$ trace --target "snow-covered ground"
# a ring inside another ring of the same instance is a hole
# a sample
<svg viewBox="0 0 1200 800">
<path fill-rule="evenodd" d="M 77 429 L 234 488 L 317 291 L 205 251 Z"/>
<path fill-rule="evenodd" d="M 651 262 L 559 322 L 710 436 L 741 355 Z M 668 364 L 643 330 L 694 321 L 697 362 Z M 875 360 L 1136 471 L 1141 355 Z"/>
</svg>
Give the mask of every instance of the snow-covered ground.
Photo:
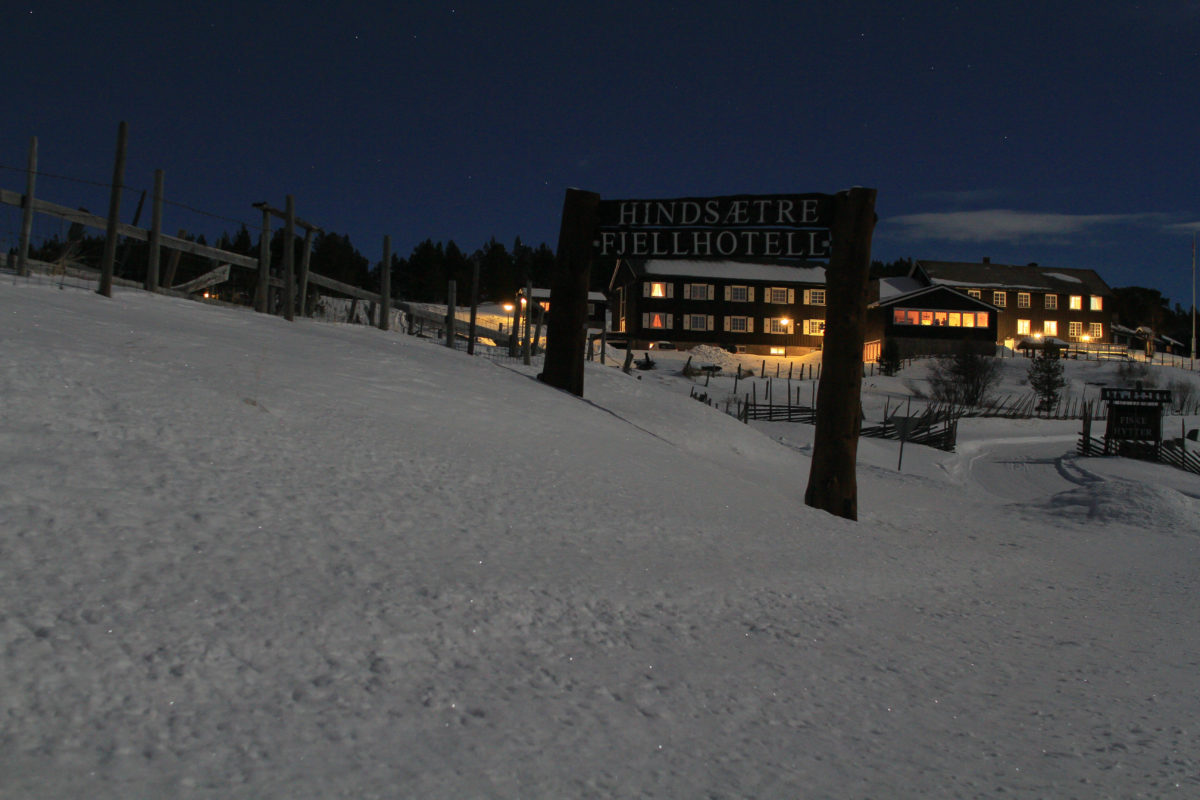
<svg viewBox="0 0 1200 800">
<path fill-rule="evenodd" d="M 0 790 L 3 798 L 742 797 L 869 798 L 966 797 L 1190 798 L 1200 796 L 1200 625 L 1195 584 L 1200 568 L 1200 477 L 1153 464 L 1073 457 L 1078 422 L 963 420 L 955 454 L 909 445 L 898 473 L 896 442 L 862 440 L 858 523 L 804 507 L 812 428 L 783 423 L 745 425 L 687 396 L 687 385 L 667 369 L 631 374 L 589 363 L 584 401 L 537 383 L 534 368 L 499 365 L 392 331 L 276 318 L 119 289 L 112 298 L 4 280 L 0 284 Z M 916 370 L 894 379 L 870 378 L 868 407 L 919 382 Z M 1103 377 L 1101 365 L 1068 365 L 1081 388 Z M 1024 364 L 1005 367 L 1014 392 Z"/>
</svg>

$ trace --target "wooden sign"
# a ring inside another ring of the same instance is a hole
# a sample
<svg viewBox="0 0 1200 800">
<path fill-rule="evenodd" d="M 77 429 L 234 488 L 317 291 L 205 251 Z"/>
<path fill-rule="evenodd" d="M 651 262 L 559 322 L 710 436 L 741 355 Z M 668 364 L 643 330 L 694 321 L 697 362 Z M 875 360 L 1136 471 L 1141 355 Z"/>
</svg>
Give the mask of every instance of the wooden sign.
<svg viewBox="0 0 1200 800">
<path fill-rule="evenodd" d="M 588 278 L 593 257 L 645 257 L 679 259 L 707 258 L 793 260 L 829 259 L 826 274 L 827 308 L 811 470 L 803 501 L 808 505 L 848 519 L 857 519 L 856 453 L 861 423 L 862 354 L 866 322 L 871 241 L 876 220 L 874 189 L 858 187 L 834 194 L 740 195 L 700 198 L 601 200 L 597 194 L 569 189 L 564 204 L 550 310 L 545 366 L 539 380 L 582 397 Z"/>
<path fill-rule="evenodd" d="M 790 194 L 786 195 L 742 195 L 664 199 L 636 199 L 601 201 L 597 210 L 597 254 L 602 257 L 641 257 L 675 259 L 703 259 L 707 258 L 808 260 L 830 258 L 833 196 L 824 194 Z"/>
<path fill-rule="evenodd" d="M 1108 415 L 1106 430 L 1106 449 L 1109 442 L 1121 441 L 1162 443 L 1162 417 L 1163 407 L 1171 402 L 1170 390 L 1142 389 L 1140 383 L 1137 388 L 1101 388 L 1101 399 L 1108 403 Z"/>
</svg>

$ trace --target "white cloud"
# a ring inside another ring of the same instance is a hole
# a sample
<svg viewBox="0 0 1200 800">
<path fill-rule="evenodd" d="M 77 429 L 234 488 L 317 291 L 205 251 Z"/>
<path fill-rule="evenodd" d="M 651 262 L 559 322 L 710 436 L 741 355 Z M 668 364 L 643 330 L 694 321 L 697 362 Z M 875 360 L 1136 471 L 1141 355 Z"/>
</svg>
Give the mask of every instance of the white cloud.
<svg viewBox="0 0 1200 800">
<path fill-rule="evenodd" d="M 1142 223 L 1158 216 L 1153 214 L 1097 214 L 1087 215 L 1029 212 L 1006 209 L 943 212 L 903 215 L 884 219 L 885 224 L 900 226 L 900 235 L 907 239 L 967 242 L 1007 242 L 1064 239 L 1074 234 L 1107 225 Z"/>
</svg>

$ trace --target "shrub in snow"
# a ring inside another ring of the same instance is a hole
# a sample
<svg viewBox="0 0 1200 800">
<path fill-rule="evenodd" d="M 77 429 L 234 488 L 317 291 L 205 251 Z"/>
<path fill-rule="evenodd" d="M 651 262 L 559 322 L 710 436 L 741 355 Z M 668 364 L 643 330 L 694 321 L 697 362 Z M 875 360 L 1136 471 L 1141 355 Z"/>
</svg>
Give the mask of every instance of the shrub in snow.
<svg viewBox="0 0 1200 800">
<path fill-rule="evenodd" d="M 1048 345 L 1044 351 L 1033 358 L 1028 369 L 1028 381 L 1038 398 L 1037 411 L 1049 411 L 1057 405 L 1061 397 L 1062 390 L 1066 385 L 1063 362 L 1059 359 L 1057 349 Z"/>
<path fill-rule="evenodd" d="M 969 342 L 964 340 L 955 354 L 938 358 L 930 368 L 929 379 L 931 397 L 939 403 L 960 407 L 977 406 L 983 404 L 990 391 L 1000 378 L 1000 365 L 997 359 L 972 351 Z"/>
<path fill-rule="evenodd" d="M 892 338 L 884 339 L 880 355 L 877 360 L 882 374 L 886 376 L 893 376 L 900 370 L 901 364 L 900 349 L 897 341 Z"/>
</svg>

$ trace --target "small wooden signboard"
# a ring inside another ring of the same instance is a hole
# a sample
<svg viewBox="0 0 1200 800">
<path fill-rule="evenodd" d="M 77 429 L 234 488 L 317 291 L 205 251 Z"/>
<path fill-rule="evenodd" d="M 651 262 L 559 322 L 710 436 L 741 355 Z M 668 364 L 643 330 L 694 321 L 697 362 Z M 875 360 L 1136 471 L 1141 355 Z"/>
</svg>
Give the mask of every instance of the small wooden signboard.
<svg viewBox="0 0 1200 800">
<path fill-rule="evenodd" d="M 1140 387 L 1132 389 L 1120 388 L 1102 388 L 1101 399 L 1108 404 L 1107 423 L 1105 437 L 1105 453 L 1119 452 L 1122 442 L 1128 442 L 1141 447 L 1152 446 L 1156 451 L 1162 445 L 1162 420 L 1163 408 L 1172 401 L 1170 390 L 1144 389 Z"/>
</svg>

